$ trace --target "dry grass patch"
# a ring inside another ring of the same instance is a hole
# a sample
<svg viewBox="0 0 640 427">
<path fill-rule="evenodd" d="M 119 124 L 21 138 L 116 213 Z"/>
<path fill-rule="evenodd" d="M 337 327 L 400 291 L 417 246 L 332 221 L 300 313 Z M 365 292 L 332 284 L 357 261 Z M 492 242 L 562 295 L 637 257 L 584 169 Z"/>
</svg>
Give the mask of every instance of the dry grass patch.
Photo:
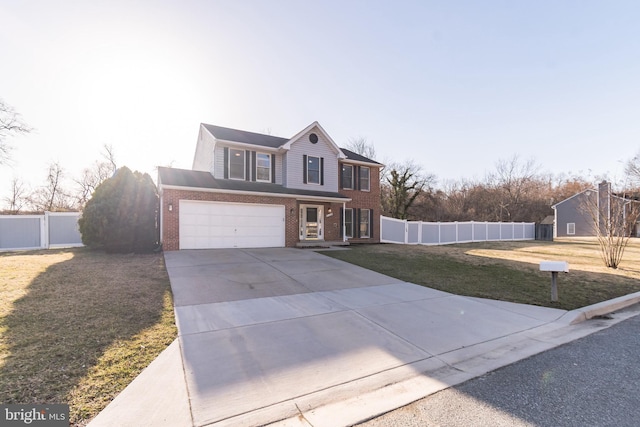
<svg viewBox="0 0 640 427">
<path fill-rule="evenodd" d="M 164 349 L 175 339 L 176 335 L 169 281 L 161 254 L 137 255 L 109 255 L 84 248 L 0 254 L 0 401 L 4 403 L 69 403 L 71 408 L 71 423 L 82 426 L 100 411 Z"/>
<path fill-rule="evenodd" d="M 596 240 L 580 239 L 555 242 L 528 241 L 522 242 L 487 242 L 467 244 L 438 246 L 415 246 L 386 244 L 354 246 L 348 251 L 323 252 L 327 255 L 353 263 L 405 281 L 457 294 L 566 309 L 571 310 L 631 293 L 640 291 L 640 241 L 633 239 L 618 270 L 607 269 L 601 261 Z M 550 274 L 538 271 L 540 260 L 564 260 L 569 262 L 571 273 L 559 277 L 559 300 L 556 304 L 550 301 Z"/>
</svg>

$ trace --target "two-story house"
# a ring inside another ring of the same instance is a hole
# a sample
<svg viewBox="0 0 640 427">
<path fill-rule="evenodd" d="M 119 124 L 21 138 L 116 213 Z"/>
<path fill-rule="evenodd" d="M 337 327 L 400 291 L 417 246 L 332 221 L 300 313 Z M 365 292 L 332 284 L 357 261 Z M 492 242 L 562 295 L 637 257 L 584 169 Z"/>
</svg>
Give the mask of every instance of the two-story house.
<svg viewBox="0 0 640 427">
<path fill-rule="evenodd" d="M 381 164 L 338 146 L 318 123 L 314 122 L 290 139 L 205 124 L 201 123 L 192 170 L 159 167 L 158 185 L 161 205 L 160 220 L 161 239 L 164 250 L 219 248 L 289 247 L 328 244 L 347 244 L 351 242 L 379 242 L 380 192 L 379 177 Z"/>
</svg>

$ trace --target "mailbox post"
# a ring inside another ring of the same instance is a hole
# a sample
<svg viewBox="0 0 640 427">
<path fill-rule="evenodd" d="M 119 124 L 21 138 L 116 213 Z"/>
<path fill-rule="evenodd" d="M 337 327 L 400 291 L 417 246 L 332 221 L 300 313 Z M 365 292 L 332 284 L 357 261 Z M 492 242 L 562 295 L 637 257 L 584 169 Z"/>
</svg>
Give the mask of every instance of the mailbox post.
<svg viewBox="0 0 640 427">
<path fill-rule="evenodd" d="M 568 273 L 569 271 L 568 262 L 562 261 L 540 261 L 540 271 L 547 271 L 551 272 L 552 276 L 551 289 L 551 301 L 555 303 L 558 299 L 557 280 L 558 273 L 561 272 Z"/>
</svg>

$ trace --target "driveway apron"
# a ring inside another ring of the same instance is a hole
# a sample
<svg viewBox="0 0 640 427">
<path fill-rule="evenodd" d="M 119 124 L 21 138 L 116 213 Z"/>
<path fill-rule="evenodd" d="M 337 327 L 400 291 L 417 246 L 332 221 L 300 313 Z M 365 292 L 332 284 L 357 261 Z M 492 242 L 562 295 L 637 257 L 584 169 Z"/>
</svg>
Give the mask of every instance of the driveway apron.
<svg viewBox="0 0 640 427">
<path fill-rule="evenodd" d="M 172 286 L 181 350 L 194 425 L 259 425 L 287 418 L 318 406 L 353 397 L 420 374 L 424 369 L 447 368 L 445 355 L 455 350 L 500 338 L 554 321 L 566 311 L 462 297 L 408 283 L 307 250 L 283 248 L 279 249 L 227 249 L 165 252 L 165 259 Z"/>
</svg>

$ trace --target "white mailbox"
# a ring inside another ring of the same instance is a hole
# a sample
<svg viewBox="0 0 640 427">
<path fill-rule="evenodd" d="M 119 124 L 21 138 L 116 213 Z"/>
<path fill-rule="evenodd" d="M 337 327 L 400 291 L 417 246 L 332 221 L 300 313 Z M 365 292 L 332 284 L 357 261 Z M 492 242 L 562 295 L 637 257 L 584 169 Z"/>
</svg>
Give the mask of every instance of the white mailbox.
<svg viewBox="0 0 640 427">
<path fill-rule="evenodd" d="M 568 262 L 564 261 L 540 261 L 540 271 L 558 272 L 562 272 L 569 273 L 569 267 Z"/>
<path fill-rule="evenodd" d="M 551 301 L 554 302 L 558 300 L 557 279 L 558 273 L 561 272 L 568 273 L 569 269 L 568 262 L 564 261 L 540 261 L 540 271 L 544 271 L 551 272 L 552 276 L 551 291 Z"/>
</svg>

